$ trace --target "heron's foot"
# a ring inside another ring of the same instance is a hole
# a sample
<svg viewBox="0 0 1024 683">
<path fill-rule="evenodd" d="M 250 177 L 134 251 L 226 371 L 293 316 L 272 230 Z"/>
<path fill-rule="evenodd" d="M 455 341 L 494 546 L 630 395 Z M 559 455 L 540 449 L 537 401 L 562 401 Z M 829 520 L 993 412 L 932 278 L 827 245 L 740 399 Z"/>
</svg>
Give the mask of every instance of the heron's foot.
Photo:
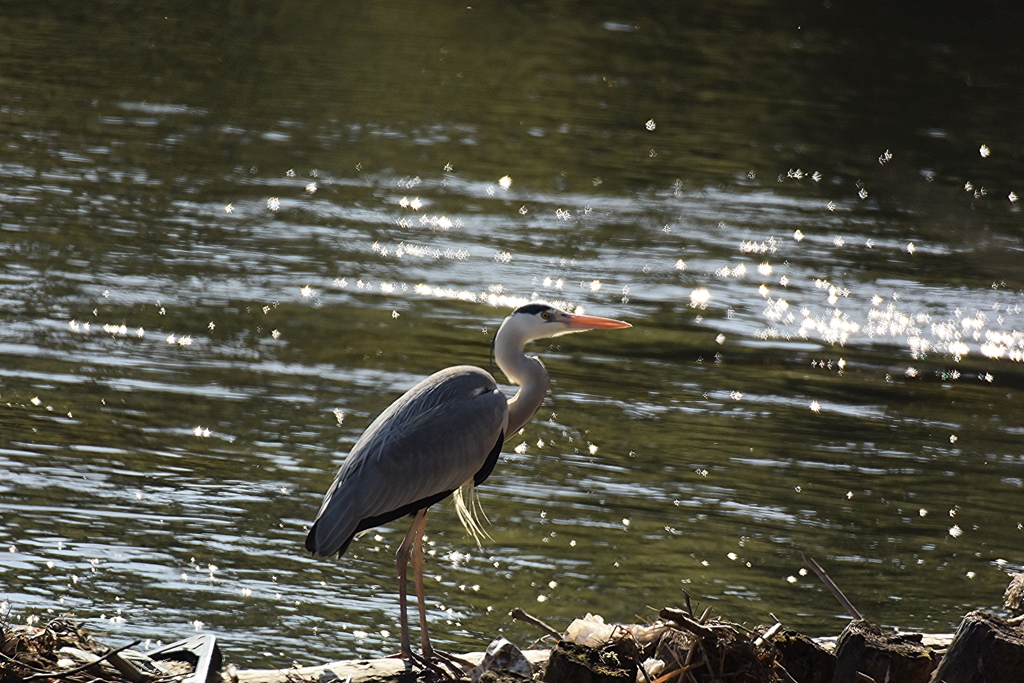
<svg viewBox="0 0 1024 683">
<path fill-rule="evenodd" d="M 422 654 L 411 653 L 410 661 L 420 666 L 437 680 L 457 680 L 466 677 L 474 665 L 470 662 L 453 655 L 432 648 L 429 652 Z"/>
</svg>

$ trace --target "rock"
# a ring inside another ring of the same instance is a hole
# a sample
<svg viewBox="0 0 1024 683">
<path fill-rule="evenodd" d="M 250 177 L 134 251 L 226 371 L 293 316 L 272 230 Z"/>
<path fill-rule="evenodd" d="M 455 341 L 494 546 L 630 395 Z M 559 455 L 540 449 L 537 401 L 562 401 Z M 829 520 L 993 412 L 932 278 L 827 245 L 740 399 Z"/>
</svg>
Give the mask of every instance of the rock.
<svg viewBox="0 0 1024 683">
<path fill-rule="evenodd" d="M 503 637 L 498 637 L 490 643 L 481 662 L 471 672 L 472 683 L 479 683 L 486 672 L 507 672 L 526 679 L 530 679 L 533 673 L 532 666 L 520 650 L 512 643 Z"/>
</svg>

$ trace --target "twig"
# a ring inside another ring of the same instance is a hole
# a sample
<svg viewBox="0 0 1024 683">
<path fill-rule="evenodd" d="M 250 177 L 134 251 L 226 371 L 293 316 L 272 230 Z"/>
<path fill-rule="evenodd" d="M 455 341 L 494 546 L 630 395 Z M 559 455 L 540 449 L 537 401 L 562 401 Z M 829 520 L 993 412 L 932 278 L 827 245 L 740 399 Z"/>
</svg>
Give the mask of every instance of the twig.
<svg viewBox="0 0 1024 683">
<path fill-rule="evenodd" d="M 695 647 L 692 647 L 687 650 L 687 654 L 684 662 L 681 668 L 689 672 L 695 651 Z M 694 676 L 689 675 L 690 679 Z"/>
<path fill-rule="evenodd" d="M 713 674 L 709 657 L 702 641 L 698 640 L 697 644 L 700 648 L 700 650 L 702 661 L 692 666 L 694 670 L 702 666 L 706 667 L 709 674 Z M 687 674 L 696 682 L 696 678 L 688 668 Z"/>
<path fill-rule="evenodd" d="M 10 663 L 17 665 L 36 672 L 43 673 L 49 673 L 44 670 L 35 666 L 19 660 L 8 656 L 2 652 L 0 652 L 0 658 L 2 658 Z"/>
<path fill-rule="evenodd" d="M 141 683 L 152 680 L 158 676 L 142 670 L 130 661 L 115 653 L 111 653 L 108 657 L 108 662 L 113 666 L 132 683 Z"/>
<path fill-rule="evenodd" d="M 513 619 L 520 620 L 535 626 L 554 638 L 560 642 L 563 638 L 562 634 L 541 620 L 527 613 L 517 606 L 508 613 Z"/>
<path fill-rule="evenodd" d="M 638 653 L 643 653 L 643 648 L 637 640 L 633 633 L 624 629 L 626 636 L 637 648 Z M 639 662 L 639 670 L 646 682 L 647 683 L 653 683 L 648 673 L 644 667 L 643 662 Z"/>
<path fill-rule="evenodd" d="M 773 662 L 773 668 L 779 673 L 786 683 L 800 683 L 795 679 L 794 679 L 790 673 L 784 668 L 782 664 L 777 661 Z"/>
<path fill-rule="evenodd" d="M 63 678 L 80 672 L 86 670 L 123 651 L 140 644 L 142 640 L 136 640 L 117 649 L 110 651 L 91 662 L 64 671 L 33 674 L 22 679 L 23 682 L 48 678 Z"/>
<path fill-rule="evenodd" d="M 714 638 L 714 632 L 709 628 L 703 625 L 693 618 L 681 610 L 666 607 L 661 610 L 660 615 L 663 619 L 674 622 L 685 629 L 697 635 L 702 638 Z"/>
<path fill-rule="evenodd" d="M 681 675 L 681 667 L 664 674 L 655 680 L 654 683 L 666 683 L 672 679 L 673 677 L 677 677 Z"/>
<path fill-rule="evenodd" d="M 669 670 L 673 672 L 685 667 L 685 663 L 679 661 L 678 655 L 674 648 L 667 648 L 669 654 L 671 655 L 675 662 L 676 668 Z M 692 648 L 687 648 L 687 663 L 692 653 Z M 666 662 L 666 670 L 668 667 L 669 662 Z"/>
<path fill-rule="evenodd" d="M 685 600 L 686 610 L 689 616 L 693 617 L 693 612 L 691 604 L 691 597 L 689 593 L 685 590 L 683 590 Z"/>
<path fill-rule="evenodd" d="M 815 560 L 804 553 L 800 551 L 801 556 L 804 561 L 825 584 L 844 608 L 850 616 L 857 620 L 863 620 L 864 618 Z"/>
<path fill-rule="evenodd" d="M 744 626 L 744 625 L 732 622 L 729 622 L 728 626 L 732 628 L 749 636 L 755 632 L 751 629 Z"/>
</svg>

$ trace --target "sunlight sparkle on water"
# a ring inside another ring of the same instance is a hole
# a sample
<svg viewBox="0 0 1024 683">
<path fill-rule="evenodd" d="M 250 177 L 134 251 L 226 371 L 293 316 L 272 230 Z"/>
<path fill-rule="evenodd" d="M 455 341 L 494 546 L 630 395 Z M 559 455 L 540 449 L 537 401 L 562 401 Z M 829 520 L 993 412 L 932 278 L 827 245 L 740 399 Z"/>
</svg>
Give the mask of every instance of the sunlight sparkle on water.
<svg viewBox="0 0 1024 683">
<path fill-rule="evenodd" d="M 776 253 L 778 249 L 777 242 L 773 235 L 761 242 L 745 240 L 740 243 L 739 249 L 740 253 L 755 253 L 759 254 Z"/>
<path fill-rule="evenodd" d="M 402 242 L 390 249 L 386 246 L 382 246 L 376 243 L 370 248 L 374 251 L 385 257 L 393 254 L 397 258 L 402 258 L 407 255 L 418 258 L 430 258 L 436 260 L 444 258 L 454 260 L 465 260 L 469 258 L 469 252 L 465 248 L 456 250 L 450 248 L 443 250 L 437 248 L 418 245 L 405 242 Z"/>
<path fill-rule="evenodd" d="M 461 221 L 457 222 L 446 216 L 432 216 L 422 215 L 419 220 L 419 224 L 426 226 L 435 231 L 447 231 L 454 227 L 461 227 Z"/>
<path fill-rule="evenodd" d="M 707 308 L 711 295 L 708 289 L 703 287 L 692 290 L 690 294 L 690 306 L 694 308 L 703 309 Z"/>
<path fill-rule="evenodd" d="M 458 290 L 451 288 L 435 287 L 422 283 L 414 286 L 413 291 L 420 296 L 432 296 L 436 298 L 458 300 L 483 303 L 496 307 L 502 306 L 512 308 L 524 305 L 530 302 L 529 298 L 518 296 L 511 296 L 495 292 L 482 292 L 478 294 L 467 290 Z M 553 301 L 548 302 L 557 305 L 561 302 Z"/>
</svg>

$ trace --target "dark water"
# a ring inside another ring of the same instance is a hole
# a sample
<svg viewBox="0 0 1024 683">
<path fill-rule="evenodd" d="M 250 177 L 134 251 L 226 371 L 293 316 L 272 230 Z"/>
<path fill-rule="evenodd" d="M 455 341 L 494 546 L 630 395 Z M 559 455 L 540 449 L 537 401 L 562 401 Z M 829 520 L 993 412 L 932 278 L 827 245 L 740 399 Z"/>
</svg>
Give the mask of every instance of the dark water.
<svg viewBox="0 0 1024 683">
<path fill-rule="evenodd" d="M 402 391 L 440 367 L 465 362 L 488 366 L 488 341 L 511 305 L 538 297 L 629 320 L 634 329 L 536 343 L 554 379 L 549 399 L 480 491 L 494 540 L 477 549 L 446 503 L 430 516 L 429 607 L 435 640 L 452 649 L 479 649 L 500 630 L 525 645 L 537 634 L 505 616 L 516 605 L 559 626 L 589 610 L 626 622 L 684 596 L 748 624 L 779 619 L 815 634 L 834 634 L 844 623 L 840 608 L 802 564 L 800 549 L 821 561 L 862 612 L 880 624 L 948 632 L 972 606 L 995 607 L 1024 546 L 1024 229 L 1016 195 L 1024 195 L 1024 59 L 1011 21 L 832 4 L 515 4 L 324 3 L 4 4 L 0 24 L 0 359 L 0 599 L 14 621 L 66 611 L 115 636 L 172 640 L 201 628 L 218 634 L 232 661 L 253 667 L 397 650 L 393 558 L 404 524 L 366 535 L 341 561 L 313 561 L 301 548 L 307 525 L 344 454 L 372 418 Z"/>
</svg>

